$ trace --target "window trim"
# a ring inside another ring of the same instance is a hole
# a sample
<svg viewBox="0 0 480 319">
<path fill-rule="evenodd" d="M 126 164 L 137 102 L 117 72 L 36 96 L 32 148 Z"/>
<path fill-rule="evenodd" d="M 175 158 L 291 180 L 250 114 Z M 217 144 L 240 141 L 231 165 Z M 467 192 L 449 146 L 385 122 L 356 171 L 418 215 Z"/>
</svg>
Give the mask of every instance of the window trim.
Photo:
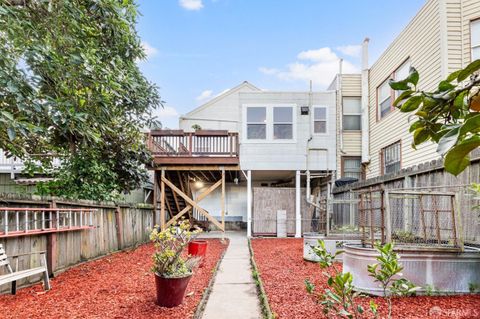
<svg viewBox="0 0 480 319">
<path fill-rule="evenodd" d="M 342 128 L 341 128 L 343 132 L 361 132 L 362 130 L 362 104 L 361 106 L 362 101 L 361 96 L 343 96 L 342 99 L 342 115 L 341 113 L 342 119 Z M 345 113 L 344 108 L 344 102 L 345 98 L 349 99 L 360 99 L 360 109 L 359 113 Z M 359 116 L 360 118 L 360 129 L 358 130 L 346 130 L 344 124 L 345 123 L 344 118 L 345 115 L 349 116 Z"/>
<path fill-rule="evenodd" d="M 395 102 L 396 97 L 395 90 L 393 90 L 390 86 L 390 95 L 391 101 L 390 110 L 386 115 L 382 117 L 381 114 L 380 104 L 379 97 L 379 90 L 381 86 L 386 82 L 388 86 L 388 81 L 391 79 L 395 80 L 396 74 L 396 73 L 405 63 L 409 62 L 411 66 L 411 57 L 409 56 L 401 62 L 394 70 L 394 71 L 389 74 L 376 88 L 376 119 L 378 123 L 380 121 L 387 117 L 394 112 L 396 108 L 393 105 L 394 100 Z"/>
<path fill-rule="evenodd" d="M 340 171 L 342 179 L 344 176 L 345 178 L 345 160 L 352 159 L 358 159 L 360 162 L 360 177 L 359 181 L 361 181 L 365 180 L 365 170 L 361 160 L 361 156 L 356 156 L 349 155 L 345 156 L 341 156 Z"/>
<path fill-rule="evenodd" d="M 328 124 L 329 113 L 328 106 L 326 105 L 312 105 L 311 127 L 311 134 L 317 136 L 324 136 L 329 135 L 329 122 Z M 320 132 L 319 133 L 315 132 L 315 122 L 318 121 L 322 121 L 320 120 L 315 120 L 315 109 L 318 108 L 325 108 L 325 131 L 324 133 Z"/>
<path fill-rule="evenodd" d="M 470 63 L 473 62 L 473 49 L 476 48 L 480 48 L 480 43 L 477 45 L 473 46 L 472 41 L 472 24 L 475 23 L 480 23 L 480 17 L 478 17 L 469 20 L 469 47 L 470 59 Z"/>
<path fill-rule="evenodd" d="M 266 140 L 268 136 L 268 132 L 267 123 L 268 119 L 267 108 L 263 106 L 251 106 L 251 108 L 265 108 L 265 122 L 249 122 L 248 119 L 248 107 L 246 110 L 246 114 L 245 119 L 246 117 L 245 133 L 245 137 L 247 140 L 254 141 L 264 141 Z M 248 125 L 265 125 L 265 138 L 261 139 L 249 139 L 248 136 Z"/>
<path fill-rule="evenodd" d="M 249 144 L 266 144 L 264 143 L 273 144 L 293 144 L 297 142 L 297 108 L 298 110 L 297 104 L 289 103 L 248 103 L 246 104 L 242 104 L 242 133 L 241 139 L 242 143 Z M 292 139 L 273 139 L 273 107 L 292 107 Z M 266 139 L 247 139 L 247 109 L 250 107 L 266 107 Z"/>
<path fill-rule="evenodd" d="M 276 141 L 290 141 L 293 139 L 294 135 L 294 114 L 296 109 L 292 107 L 292 115 L 291 122 L 275 122 L 275 108 L 279 108 L 284 107 L 286 106 L 272 106 L 272 139 Z M 292 138 L 285 139 L 281 139 L 275 138 L 275 125 L 291 125 L 292 127 Z"/>
<path fill-rule="evenodd" d="M 399 171 L 401 171 L 403 166 L 403 159 L 402 144 L 402 140 L 400 139 L 381 148 L 380 151 L 380 171 L 382 176 L 385 175 L 385 171 L 384 154 L 385 149 L 392 146 L 396 144 L 399 144 L 399 159 L 400 167 Z M 395 174 L 393 173 L 388 173 L 391 174 Z"/>
<path fill-rule="evenodd" d="M 401 64 L 394 70 L 392 78 L 396 81 L 401 79 L 397 79 L 397 76 L 398 70 L 408 63 L 409 63 L 409 69 L 411 68 L 411 64 L 410 57 L 409 57 L 401 63 Z M 395 90 L 391 89 L 393 90 L 393 94 L 392 107 L 395 108 L 393 105 L 393 103 L 400 94 L 397 97 L 397 92 L 404 92 L 401 90 Z"/>
</svg>

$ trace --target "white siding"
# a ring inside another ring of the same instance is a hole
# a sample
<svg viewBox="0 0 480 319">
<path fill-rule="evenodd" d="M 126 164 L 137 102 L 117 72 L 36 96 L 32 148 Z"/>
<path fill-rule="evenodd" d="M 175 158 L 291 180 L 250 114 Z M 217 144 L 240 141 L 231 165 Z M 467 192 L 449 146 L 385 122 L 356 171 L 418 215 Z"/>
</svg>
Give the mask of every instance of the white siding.
<svg viewBox="0 0 480 319">
<path fill-rule="evenodd" d="M 300 115 L 300 107 L 309 105 L 309 92 L 259 92 L 255 93 L 240 93 L 240 106 L 263 104 L 265 105 L 286 104 L 295 105 L 296 119 L 296 142 L 277 142 L 273 143 L 268 141 L 251 143 L 244 140 L 244 126 L 240 125 L 240 136 L 241 140 L 240 151 L 240 165 L 242 169 L 261 170 L 306 170 L 308 160 L 308 169 L 313 170 L 336 170 L 335 160 L 336 154 L 336 127 L 335 92 L 312 93 L 312 105 L 327 106 L 327 133 L 319 135 L 311 134 L 313 129 L 310 116 L 314 116 L 311 109 L 308 115 Z M 311 136 L 312 138 L 308 145 L 307 151 L 307 142 Z"/>
</svg>

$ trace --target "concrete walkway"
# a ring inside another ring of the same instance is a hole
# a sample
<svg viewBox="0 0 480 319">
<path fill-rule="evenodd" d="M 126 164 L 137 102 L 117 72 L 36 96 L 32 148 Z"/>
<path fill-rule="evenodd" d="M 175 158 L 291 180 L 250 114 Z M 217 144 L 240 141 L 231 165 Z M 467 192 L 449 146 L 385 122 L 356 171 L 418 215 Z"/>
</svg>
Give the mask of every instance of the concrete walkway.
<svg viewBox="0 0 480 319">
<path fill-rule="evenodd" d="M 262 318 L 255 284 L 251 274 L 250 256 L 246 234 L 241 232 L 227 232 L 225 237 L 230 239 L 230 244 L 222 261 L 216 276 L 212 291 L 207 302 L 202 319 L 257 319 Z M 209 233 L 202 237 L 221 237 L 221 233 Z"/>
</svg>

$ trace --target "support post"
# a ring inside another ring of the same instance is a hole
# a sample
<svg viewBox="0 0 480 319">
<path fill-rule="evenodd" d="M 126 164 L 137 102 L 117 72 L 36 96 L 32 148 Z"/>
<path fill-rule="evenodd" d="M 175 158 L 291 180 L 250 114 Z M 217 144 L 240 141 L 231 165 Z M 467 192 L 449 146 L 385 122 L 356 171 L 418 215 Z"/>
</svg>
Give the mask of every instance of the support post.
<svg viewBox="0 0 480 319">
<path fill-rule="evenodd" d="M 392 224 L 391 217 L 390 202 L 390 198 L 388 190 L 385 190 L 384 193 L 383 197 L 384 201 L 384 223 L 385 231 L 386 243 L 392 243 Z"/>
<path fill-rule="evenodd" d="M 223 230 L 222 234 L 226 233 L 225 232 L 225 170 L 226 169 L 222 168 L 222 178 L 221 180 L 222 184 L 221 203 L 221 221 Z"/>
<path fill-rule="evenodd" d="M 252 237 L 252 177 L 251 170 L 248 170 L 247 173 L 247 237 Z"/>
<path fill-rule="evenodd" d="M 297 170 L 296 173 L 296 180 L 295 184 L 296 188 L 295 197 L 295 237 L 299 238 L 300 236 L 301 238 L 301 187 L 300 183 L 301 179 L 300 180 L 301 175 L 299 170 Z"/>
<path fill-rule="evenodd" d="M 160 220 L 161 230 L 165 230 L 165 185 L 164 181 L 165 175 L 165 171 L 166 170 L 162 169 L 161 174 L 161 201 L 160 216 Z"/>
</svg>

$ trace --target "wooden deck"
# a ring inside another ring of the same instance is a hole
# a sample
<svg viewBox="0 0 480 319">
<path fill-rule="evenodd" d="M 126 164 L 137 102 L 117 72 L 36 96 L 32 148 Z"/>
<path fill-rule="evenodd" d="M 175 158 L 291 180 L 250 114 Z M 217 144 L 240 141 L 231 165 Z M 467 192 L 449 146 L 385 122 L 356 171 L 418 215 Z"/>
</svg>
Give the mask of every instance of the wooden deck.
<svg viewBox="0 0 480 319">
<path fill-rule="evenodd" d="M 160 167 L 158 166 L 183 165 L 239 165 L 239 142 L 238 133 L 221 130 L 201 130 L 194 132 L 185 132 L 182 130 L 153 130 L 148 135 L 148 146 L 153 156 L 153 169 Z"/>
</svg>

